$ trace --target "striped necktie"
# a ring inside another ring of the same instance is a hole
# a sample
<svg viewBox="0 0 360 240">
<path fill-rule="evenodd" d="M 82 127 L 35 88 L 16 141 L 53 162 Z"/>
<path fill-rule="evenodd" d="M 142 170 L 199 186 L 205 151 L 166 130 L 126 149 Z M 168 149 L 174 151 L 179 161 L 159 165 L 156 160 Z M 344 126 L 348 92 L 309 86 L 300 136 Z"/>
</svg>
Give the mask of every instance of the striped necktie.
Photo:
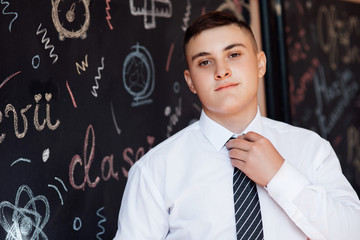
<svg viewBox="0 0 360 240">
<path fill-rule="evenodd" d="M 256 185 L 253 181 L 249 178 L 239 169 L 235 168 L 234 170 L 233 181 L 234 200 L 235 210 L 236 228 L 237 234 L 237 239 L 250 240 L 257 240 L 264 239 L 263 234 L 263 230 L 261 216 L 260 205 Z"/>
</svg>

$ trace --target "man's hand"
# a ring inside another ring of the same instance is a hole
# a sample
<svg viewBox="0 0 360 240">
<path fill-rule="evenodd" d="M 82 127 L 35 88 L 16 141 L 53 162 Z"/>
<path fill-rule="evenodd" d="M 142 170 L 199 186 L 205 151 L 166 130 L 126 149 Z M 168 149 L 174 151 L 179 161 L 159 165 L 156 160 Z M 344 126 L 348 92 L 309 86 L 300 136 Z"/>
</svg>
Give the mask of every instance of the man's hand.
<svg viewBox="0 0 360 240">
<path fill-rule="evenodd" d="M 247 134 L 239 136 L 237 139 L 232 139 L 227 142 L 226 146 L 229 150 L 229 155 L 232 161 L 232 165 L 242 171 L 251 179 L 256 183 L 262 186 L 267 186 L 267 185 L 283 164 L 284 160 L 282 157 L 269 140 L 262 136 L 254 132 L 248 132 Z"/>
</svg>

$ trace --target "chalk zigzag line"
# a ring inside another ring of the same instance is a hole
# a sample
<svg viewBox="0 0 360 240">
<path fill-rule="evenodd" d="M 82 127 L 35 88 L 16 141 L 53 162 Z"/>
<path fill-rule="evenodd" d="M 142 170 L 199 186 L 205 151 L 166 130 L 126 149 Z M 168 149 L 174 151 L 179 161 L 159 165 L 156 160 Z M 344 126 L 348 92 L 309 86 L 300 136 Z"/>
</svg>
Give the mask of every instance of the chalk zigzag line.
<svg viewBox="0 0 360 240">
<path fill-rule="evenodd" d="M 5 12 L 5 10 L 9 7 L 10 3 L 6 1 L 1 0 L 1 4 L 6 5 L 3 9 L 2 13 L 5 15 L 15 14 L 13 15 L 15 15 L 13 19 L 10 21 L 9 26 L 9 30 L 11 33 L 11 28 L 14 21 L 17 19 L 18 15 L 16 12 Z"/>
<path fill-rule="evenodd" d="M 50 39 L 49 38 L 45 38 L 47 33 L 47 29 L 45 28 L 44 28 L 40 30 L 40 28 L 42 24 L 40 22 L 40 24 L 37 30 L 36 34 L 39 35 L 40 33 L 44 33 L 42 37 L 41 43 L 42 41 L 43 45 L 45 42 L 45 49 L 51 49 L 50 51 L 50 55 L 51 59 L 53 57 L 55 58 L 53 62 L 53 64 L 58 61 L 58 56 L 57 54 L 53 54 L 53 52 L 55 48 L 54 46 L 49 44 L 50 43 Z"/>
<path fill-rule="evenodd" d="M 103 70 L 104 68 L 104 57 L 102 57 L 101 60 L 102 66 L 98 67 L 98 76 L 95 76 L 95 81 L 96 85 L 92 87 L 94 89 L 90 92 L 92 92 L 93 96 L 97 97 L 98 95 L 97 96 L 97 91 L 95 90 L 99 89 L 99 85 L 98 80 L 102 79 L 101 78 L 101 74 L 100 70 Z"/>
<path fill-rule="evenodd" d="M 110 21 L 111 19 L 110 13 L 109 12 L 110 8 L 109 3 L 111 0 L 106 0 L 106 6 L 107 4 L 106 8 L 106 12 L 107 14 L 106 19 L 111 30 L 113 30 L 113 27 Z"/>
<path fill-rule="evenodd" d="M 105 233 L 105 229 L 102 225 L 102 223 L 106 222 L 106 217 L 100 214 L 100 211 L 104 209 L 104 207 L 100 208 L 99 208 L 96 213 L 96 215 L 100 217 L 101 219 L 98 223 L 98 227 L 102 230 L 96 234 L 97 239 L 101 240 L 103 239 L 99 236 L 102 235 Z"/>
</svg>

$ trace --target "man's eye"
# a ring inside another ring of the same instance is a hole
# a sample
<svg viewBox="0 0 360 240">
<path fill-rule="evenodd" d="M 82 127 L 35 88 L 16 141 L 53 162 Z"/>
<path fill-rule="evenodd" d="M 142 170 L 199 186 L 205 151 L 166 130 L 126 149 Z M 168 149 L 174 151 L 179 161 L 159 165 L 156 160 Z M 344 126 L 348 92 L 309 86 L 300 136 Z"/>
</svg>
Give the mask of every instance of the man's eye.
<svg viewBox="0 0 360 240">
<path fill-rule="evenodd" d="M 230 58 L 235 58 L 240 56 L 240 53 L 232 53 L 231 55 L 230 53 Z"/>
<path fill-rule="evenodd" d="M 210 64 L 210 61 L 208 60 L 203 60 L 205 61 L 201 61 L 199 64 L 199 66 L 205 66 Z"/>
</svg>

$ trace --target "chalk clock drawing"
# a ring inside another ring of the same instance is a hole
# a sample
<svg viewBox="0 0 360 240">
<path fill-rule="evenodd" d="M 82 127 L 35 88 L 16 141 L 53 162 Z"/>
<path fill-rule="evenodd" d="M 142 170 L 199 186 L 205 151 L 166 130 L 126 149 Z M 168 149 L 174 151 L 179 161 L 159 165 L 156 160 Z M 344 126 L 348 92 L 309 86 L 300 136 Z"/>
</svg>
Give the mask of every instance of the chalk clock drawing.
<svg viewBox="0 0 360 240">
<path fill-rule="evenodd" d="M 135 50 L 126 56 L 124 63 L 122 76 L 123 78 L 124 87 L 129 94 L 133 96 L 133 101 L 130 105 L 134 107 L 146 104 L 152 103 L 152 99 L 149 98 L 154 91 L 155 81 L 154 64 L 151 55 L 145 47 L 141 46 L 138 43 L 130 48 Z"/>
<path fill-rule="evenodd" d="M 59 34 L 59 39 L 63 40 L 66 38 L 77 38 L 86 39 L 87 35 L 86 31 L 88 30 L 90 23 L 90 13 L 89 8 L 90 0 L 52 0 L 52 19 L 55 27 Z"/>
<path fill-rule="evenodd" d="M 50 216 L 50 209 L 48 201 L 46 197 L 42 195 L 34 196 L 31 189 L 26 185 L 22 185 L 17 192 L 15 201 L 15 205 L 11 204 L 10 202 L 4 201 L 0 203 L 0 223 L 7 233 L 6 239 L 48 239 L 46 235 L 43 231 L 43 229 L 48 221 Z M 44 206 L 38 206 L 37 203 L 42 203 Z M 43 216 L 40 212 L 39 209 L 43 209 Z M 19 204 L 24 204 L 25 204 L 22 208 Z M 25 198 L 21 196 L 25 194 Z M 24 201 L 24 200 L 28 199 L 28 202 Z"/>
<path fill-rule="evenodd" d="M 151 29 L 156 28 L 156 23 L 155 18 L 157 17 L 170 18 L 172 17 L 172 4 L 170 0 L 137 0 L 130 0 L 130 10 L 132 15 L 137 16 L 143 16 L 144 18 L 144 25 L 145 29 Z M 140 4 L 136 4 L 139 3 L 140 1 Z"/>
</svg>

